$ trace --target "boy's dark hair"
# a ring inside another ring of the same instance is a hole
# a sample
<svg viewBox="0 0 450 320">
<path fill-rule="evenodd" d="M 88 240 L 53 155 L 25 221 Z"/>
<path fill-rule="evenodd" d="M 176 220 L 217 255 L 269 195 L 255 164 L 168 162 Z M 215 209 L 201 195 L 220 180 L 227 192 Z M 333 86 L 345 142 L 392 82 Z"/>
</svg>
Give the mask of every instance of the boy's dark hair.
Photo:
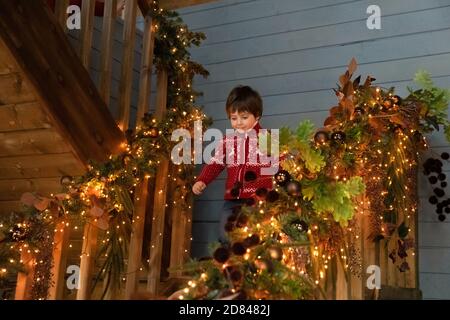
<svg viewBox="0 0 450 320">
<path fill-rule="evenodd" d="M 243 112 L 247 111 L 255 116 L 255 118 L 261 117 L 263 108 L 262 100 L 258 92 L 254 90 L 248 86 L 244 86 L 240 85 L 232 89 L 227 99 L 226 104 L 226 111 L 229 118 L 232 112 Z"/>
</svg>

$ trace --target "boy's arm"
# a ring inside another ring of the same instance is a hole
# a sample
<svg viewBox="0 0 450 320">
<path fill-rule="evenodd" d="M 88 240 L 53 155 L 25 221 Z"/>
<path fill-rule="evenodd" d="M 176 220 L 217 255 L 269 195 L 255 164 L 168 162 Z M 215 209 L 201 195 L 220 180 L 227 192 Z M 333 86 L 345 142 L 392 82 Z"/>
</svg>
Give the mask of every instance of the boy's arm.
<svg viewBox="0 0 450 320">
<path fill-rule="evenodd" d="M 196 180 L 197 181 L 201 181 L 205 183 L 207 185 L 215 179 L 222 171 L 225 167 L 225 165 L 223 164 L 212 163 L 203 167 L 203 168 L 199 176 Z"/>
<path fill-rule="evenodd" d="M 224 155 L 225 145 L 225 140 L 223 140 L 217 145 L 222 146 L 217 148 L 215 154 L 213 158 L 211 158 L 210 163 L 204 166 L 199 176 L 195 181 L 202 181 L 207 185 L 211 182 L 222 172 L 226 165 L 224 161 L 225 157 Z"/>
</svg>

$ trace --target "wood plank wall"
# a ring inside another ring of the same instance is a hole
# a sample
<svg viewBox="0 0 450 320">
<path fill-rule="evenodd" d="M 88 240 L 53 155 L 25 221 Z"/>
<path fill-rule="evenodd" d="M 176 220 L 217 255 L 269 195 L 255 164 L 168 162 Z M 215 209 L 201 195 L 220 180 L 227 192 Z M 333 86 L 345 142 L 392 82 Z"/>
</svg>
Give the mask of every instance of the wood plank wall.
<svg viewBox="0 0 450 320">
<path fill-rule="evenodd" d="M 212 73 L 207 81 L 199 78 L 195 83 L 196 89 L 204 92 L 204 97 L 199 102 L 205 106 L 205 112 L 215 119 L 214 126 L 222 130 L 230 126 L 223 109 L 228 92 L 237 84 L 250 84 L 261 93 L 265 107 L 262 125 L 268 128 L 277 128 L 284 125 L 295 127 L 300 120 L 310 119 L 317 125 L 321 124 L 335 100 L 331 90 L 350 59 L 353 55 L 359 62 L 358 74 L 372 73 L 380 84 L 387 87 L 395 85 L 403 96 L 416 71 L 422 68 L 430 71 L 436 84 L 445 87 L 450 86 L 450 2 L 443 0 L 380 0 L 375 3 L 381 7 L 381 30 L 369 30 L 366 26 L 366 8 L 375 2 L 369 0 L 223 0 L 213 3 L 180 10 L 182 17 L 191 29 L 205 32 L 208 38 L 200 48 L 191 50 L 193 59 L 203 64 Z M 426 201 L 432 191 L 424 178 L 420 176 L 419 246 L 420 284 L 425 299 L 450 298 L 450 222 L 439 222 L 433 208 Z M 207 244 L 217 238 L 217 227 L 224 189 L 223 173 L 195 203 L 193 234 L 193 256 L 207 255 Z M 435 134 L 430 139 L 434 154 L 439 154 L 450 149 L 441 134 Z M 448 175 L 450 167 L 447 163 L 445 171 Z"/>
</svg>

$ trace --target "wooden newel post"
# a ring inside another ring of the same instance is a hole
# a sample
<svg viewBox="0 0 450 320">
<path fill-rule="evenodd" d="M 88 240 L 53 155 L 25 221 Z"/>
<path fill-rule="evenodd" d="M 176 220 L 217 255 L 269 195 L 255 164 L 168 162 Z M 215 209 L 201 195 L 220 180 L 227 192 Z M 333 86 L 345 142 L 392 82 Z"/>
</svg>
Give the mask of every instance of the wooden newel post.
<svg viewBox="0 0 450 320">
<path fill-rule="evenodd" d="M 20 260 L 24 265 L 26 271 L 25 273 L 21 272 L 18 273 L 16 288 L 15 295 L 15 300 L 31 300 L 31 291 L 33 283 L 34 276 L 35 260 L 34 256 L 24 247 L 21 252 Z"/>
<path fill-rule="evenodd" d="M 57 225 L 56 231 L 54 237 L 53 257 L 52 280 L 53 285 L 49 291 L 49 300 L 59 300 L 63 298 L 64 286 L 65 285 L 64 278 L 66 270 L 66 266 L 68 253 L 69 244 L 70 230 L 68 226 L 64 220 Z"/>
<path fill-rule="evenodd" d="M 79 288 L 77 294 L 77 300 L 86 300 L 90 298 L 91 288 L 92 273 L 94 268 L 95 257 L 97 246 L 98 228 L 90 222 L 86 222 L 84 229 L 83 242 L 82 252 L 80 257 Z"/>
<path fill-rule="evenodd" d="M 165 159 L 160 161 L 157 171 L 155 182 L 155 188 L 152 225 L 151 240 L 150 247 L 149 272 L 147 286 L 147 290 L 152 294 L 157 294 L 160 280 L 161 267 L 163 244 L 163 237 L 166 207 L 167 192 L 168 184 L 167 177 L 169 173 L 169 160 Z M 157 120 L 162 120 L 164 113 L 166 110 L 167 98 L 168 76 L 167 71 L 163 70 L 158 72 L 157 81 L 157 95 L 155 116 Z"/>
</svg>

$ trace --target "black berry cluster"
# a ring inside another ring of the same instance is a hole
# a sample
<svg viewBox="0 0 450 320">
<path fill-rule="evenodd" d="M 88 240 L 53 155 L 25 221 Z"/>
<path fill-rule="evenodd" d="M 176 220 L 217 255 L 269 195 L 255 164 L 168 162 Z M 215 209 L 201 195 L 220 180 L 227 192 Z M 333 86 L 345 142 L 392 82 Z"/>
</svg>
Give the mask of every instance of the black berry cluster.
<svg viewBox="0 0 450 320">
<path fill-rule="evenodd" d="M 449 153 L 445 152 L 441 154 L 441 159 L 429 158 L 424 162 L 423 166 L 424 170 L 423 172 L 428 178 L 428 180 L 432 187 L 433 191 L 433 195 L 429 197 L 428 202 L 436 206 L 436 212 L 440 221 L 444 221 L 446 218 L 446 214 L 450 214 L 450 198 L 444 199 L 445 195 L 445 188 L 447 187 L 446 176 L 442 171 L 443 164 L 442 160 L 448 160 L 450 157 Z"/>
</svg>

